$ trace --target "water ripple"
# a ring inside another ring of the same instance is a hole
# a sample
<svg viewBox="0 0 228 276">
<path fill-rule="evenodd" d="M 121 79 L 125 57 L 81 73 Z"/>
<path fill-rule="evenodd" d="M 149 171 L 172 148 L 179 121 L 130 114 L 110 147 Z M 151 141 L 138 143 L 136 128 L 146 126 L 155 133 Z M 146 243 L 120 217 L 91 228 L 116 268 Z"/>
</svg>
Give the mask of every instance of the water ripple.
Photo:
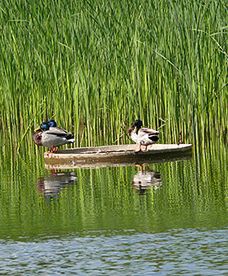
<svg viewBox="0 0 228 276">
<path fill-rule="evenodd" d="M 194 275 L 203 273 L 203 275 L 225 275 L 228 269 L 227 262 L 228 246 L 228 228 L 220 230 L 214 230 L 208 231 L 192 229 L 184 230 L 174 230 L 163 233 L 148 234 L 144 233 L 137 233 L 126 235 L 91 236 L 79 237 L 71 236 L 66 238 L 52 239 L 29 242 L 16 242 L 10 241 L 1 243 L 0 264 L 0 274 L 32 274 L 59 275 L 63 273 L 68 274 L 93 275 L 115 275 L 119 274 L 130 275 L 152 275 L 172 275 L 176 274 L 187 275 Z"/>
</svg>

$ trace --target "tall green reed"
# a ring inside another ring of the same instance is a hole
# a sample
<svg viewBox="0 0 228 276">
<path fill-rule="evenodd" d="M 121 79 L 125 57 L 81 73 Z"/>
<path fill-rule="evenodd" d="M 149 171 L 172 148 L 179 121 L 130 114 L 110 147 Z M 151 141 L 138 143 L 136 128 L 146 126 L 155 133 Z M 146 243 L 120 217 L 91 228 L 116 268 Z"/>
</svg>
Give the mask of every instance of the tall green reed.
<svg viewBox="0 0 228 276">
<path fill-rule="evenodd" d="M 41 3 L 22 1 L 3 1 L 0 5 L 1 42 L 0 63 L 0 88 L 1 92 L 0 107 L 0 123 L 3 133 L 2 141 L 3 147 L 11 148 L 13 152 L 28 152 L 33 153 L 38 150 L 32 146 L 31 135 L 34 128 L 47 118 L 54 117 L 60 125 L 74 132 L 76 139 L 76 146 L 124 143 L 129 142 L 126 130 L 133 120 L 139 116 L 143 119 L 144 124 L 155 128 L 161 127 L 161 143 L 176 143 L 180 132 L 182 132 L 184 142 L 195 143 L 197 151 L 204 144 L 210 142 L 214 137 L 222 143 L 226 130 L 227 115 L 226 100 L 227 31 L 224 2 L 220 1 L 193 2 L 153 1 L 142 1 L 70 1 L 45 1 Z"/>
</svg>

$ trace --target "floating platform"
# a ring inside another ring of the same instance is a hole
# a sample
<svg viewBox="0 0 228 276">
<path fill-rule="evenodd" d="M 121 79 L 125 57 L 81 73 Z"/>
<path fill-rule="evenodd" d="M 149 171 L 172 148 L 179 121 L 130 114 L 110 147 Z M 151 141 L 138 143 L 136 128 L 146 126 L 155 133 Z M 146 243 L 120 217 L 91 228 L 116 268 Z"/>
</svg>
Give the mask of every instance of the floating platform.
<svg viewBox="0 0 228 276">
<path fill-rule="evenodd" d="M 63 169 L 101 167 L 113 166 L 128 165 L 142 164 L 147 163 L 157 163 L 191 158 L 192 150 L 192 144 L 155 144 L 148 147 L 148 151 L 140 152 L 136 152 L 138 145 L 134 144 L 128 144 L 124 145 L 115 145 L 105 146 L 91 147 L 71 148 L 63 150 L 60 150 L 56 153 L 50 153 L 46 152 L 44 153 L 45 165 L 46 169 Z"/>
</svg>

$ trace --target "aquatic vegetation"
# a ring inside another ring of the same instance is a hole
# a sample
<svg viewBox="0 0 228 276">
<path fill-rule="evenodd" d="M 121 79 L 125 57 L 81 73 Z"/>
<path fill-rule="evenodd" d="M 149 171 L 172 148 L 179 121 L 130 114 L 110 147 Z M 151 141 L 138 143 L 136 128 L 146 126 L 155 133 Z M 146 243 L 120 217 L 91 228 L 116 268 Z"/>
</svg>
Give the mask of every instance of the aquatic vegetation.
<svg viewBox="0 0 228 276">
<path fill-rule="evenodd" d="M 44 3 L 8 1 L 0 6 L 1 37 L 0 68 L 0 124 L 2 131 L 1 143 L 6 151 L 35 154 L 37 150 L 32 143 L 31 134 L 38 123 L 51 117 L 56 118 L 63 127 L 73 130 L 77 146 L 125 143 L 130 141 L 126 134 L 127 128 L 136 117 L 140 116 L 145 124 L 161 131 L 160 141 L 167 143 L 177 142 L 181 131 L 184 142 L 192 142 L 198 151 L 199 146 L 215 141 L 223 144 L 227 133 L 226 84 L 227 47 L 226 11 L 224 1 L 215 1 L 203 2 L 195 1 L 187 3 L 182 0 L 177 2 L 157 1 L 70 1 L 56 1 L 48 1 Z"/>
<path fill-rule="evenodd" d="M 0 4 L 0 96 L 0 210 L 1 274 L 44 274 L 86 273 L 100 274 L 112 271 L 122 274 L 151 274 L 151 272 L 167 274 L 225 274 L 227 261 L 226 250 L 228 216 L 227 149 L 227 8 L 224 1 L 170 1 L 160 0 L 154 1 L 136 0 L 132 1 L 76 0 L 47 1 L 3 0 Z M 145 126 L 159 130 L 159 143 L 193 143 L 194 154 L 192 159 L 175 162 L 150 163 L 142 172 L 135 166 L 92 169 L 81 168 L 62 172 L 48 171 L 44 166 L 43 149 L 39 150 L 33 143 L 32 134 L 40 122 L 47 122 L 51 117 L 61 126 L 73 132 L 77 146 L 132 143 L 127 134 L 127 129 L 136 118 L 141 118 Z"/>
</svg>

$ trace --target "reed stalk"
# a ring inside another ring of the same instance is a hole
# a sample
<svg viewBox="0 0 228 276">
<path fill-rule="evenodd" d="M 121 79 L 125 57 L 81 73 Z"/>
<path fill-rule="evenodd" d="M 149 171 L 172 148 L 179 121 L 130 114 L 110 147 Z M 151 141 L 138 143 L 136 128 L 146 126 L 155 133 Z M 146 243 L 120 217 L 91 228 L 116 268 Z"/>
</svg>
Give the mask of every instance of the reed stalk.
<svg viewBox="0 0 228 276">
<path fill-rule="evenodd" d="M 34 1 L 1 1 L 0 8 L 1 43 L 0 62 L 0 124 L 2 131 L 1 143 L 21 155 L 23 151 L 31 154 L 35 151 L 31 137 L 32 130 L 44 120 L 54 117 L 60 125 L 74 132 L 77 146 L 88 146 L 105 144 L 128 143 L 129 139 L 126 135 L 126 129 L 139 115 L 145 124 L 154 128 L 161 128 L 161 143 L 176 143 L 180 132 L 182 132 L 184 143 L 194 143 L 198 147 L 210 142 L 215 133 L 220 138 L 227 132 L 227 70 L 227 35 L 225 2 L 221 1 L 192 2 L 187 3 L 183 0 L 177 2 L 169 1 L 90 1 L 46 1 L 38 3 Z"/>
</svg>

